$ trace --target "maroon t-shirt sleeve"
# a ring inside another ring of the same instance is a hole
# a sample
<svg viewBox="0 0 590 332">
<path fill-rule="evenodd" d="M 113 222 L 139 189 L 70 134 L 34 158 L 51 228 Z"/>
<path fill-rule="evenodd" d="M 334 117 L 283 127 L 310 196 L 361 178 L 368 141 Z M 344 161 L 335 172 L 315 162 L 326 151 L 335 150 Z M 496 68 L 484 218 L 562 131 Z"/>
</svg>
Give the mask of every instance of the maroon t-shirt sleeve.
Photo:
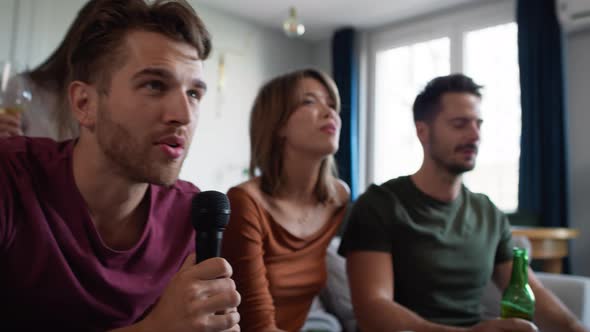
<svg viewBox="0 0 590 332">
<path fill-rule="evenodd" d="M 8 157 L 0 148 L 0 252 L 2 252 L 6 246 L 8 229 L 12 213 L 13 205 L 12 189 L 9 182 L 10 176 Z M 0 139 L 0 145 L 3 144 L 2 139 Z"/>
<path fill-rule="evenodd" d="M 6 170 L 5 163 L 0 158 L 0 251 L 4 246 L 5 241 L 6 225 L 8 217 L 8 210 L 7 212 L 8 206 L 9 196 L 7 192 L 7 187 L 8 185 L 5 179 L 6 174 Z"/>
</svg>

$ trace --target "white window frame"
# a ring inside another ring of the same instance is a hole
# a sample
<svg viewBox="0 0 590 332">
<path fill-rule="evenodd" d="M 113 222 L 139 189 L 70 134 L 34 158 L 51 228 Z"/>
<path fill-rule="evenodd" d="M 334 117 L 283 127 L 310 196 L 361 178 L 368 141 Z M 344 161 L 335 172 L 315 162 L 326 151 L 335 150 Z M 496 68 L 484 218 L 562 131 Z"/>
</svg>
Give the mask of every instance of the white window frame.
<svg viewBox="0 0 590 332">
<path fill-rule="evenodd" d="M 361 193 L 374 181 L 373 166 L 375 151 L 374 137 L 371 133 L 375 130 L 375 101 L 376 95 L 375 86 L 377 54 L 381 51 L 439 38 L 449 37 L 451 44 L 450 65 L 451 73 L 463 72 L 464 36 L 467 32 L 493 26 L 514 22 L 516 5 L 515 0 L 496 0 L 498 1 L 463 6 L 452 10 L 448 10 L 419 18 L 368 31 L 361 35 L 359 47 L 361 65 L 360 86 L 366 88 L 361 88 L 360 95 L 360 112 L 359 123 L 360 149 L 359 153 L 360 165 L 360 178 L 359 189 Z"/>
</svg>

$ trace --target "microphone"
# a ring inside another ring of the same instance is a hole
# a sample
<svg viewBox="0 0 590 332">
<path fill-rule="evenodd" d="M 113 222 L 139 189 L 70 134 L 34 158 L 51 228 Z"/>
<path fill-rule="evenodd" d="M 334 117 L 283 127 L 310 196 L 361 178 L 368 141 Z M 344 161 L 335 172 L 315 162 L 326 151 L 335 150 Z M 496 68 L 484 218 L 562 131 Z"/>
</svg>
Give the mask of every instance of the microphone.
<svg viewBox="0 0 590 332">
<path fill-rule="evenodd" d="M 230 212 L 230 208 L 229 201 L 226 195 L 217 191 L 205 191 L 199 193 L 193 198 L 192 205 L 192 224 L 196 232 L 196 263 L 199 263 L 207 259 L 220 256 L 221 244 L 224 230 L 229 220 Z"/>
</svg>

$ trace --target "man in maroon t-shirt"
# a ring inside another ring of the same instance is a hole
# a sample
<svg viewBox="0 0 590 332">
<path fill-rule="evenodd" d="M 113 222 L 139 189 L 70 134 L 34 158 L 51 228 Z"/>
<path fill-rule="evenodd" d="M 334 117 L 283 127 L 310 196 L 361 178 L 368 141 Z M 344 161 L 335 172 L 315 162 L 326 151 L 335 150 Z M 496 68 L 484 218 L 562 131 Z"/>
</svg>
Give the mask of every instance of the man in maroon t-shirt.
<svg viewBox="0 0 590 332">
<path fill-rule="evenodd" d="M 88 17 L 76 26 L 67 53 L 70 82 L 68 89 L 70 109 L 80 125 L 80 138 L 57 144 L 49 139 L 13 138 L 0 140 L 0 330 L 104 331 L 117 328 L 121 331 L 239 331 L 237 308 L 240 298 L 231 279 L 232 269 L 225 260 L 216 257 L 194 266 L 194 234 L 189 221 L 191 198 L 199 192 L 194 186 L 177 178 L 192 139 L 206 86 L 203 80 L 202 62 L 210 52 L 209 33 L 190 6 L 183 2 L 158 1 L 150 6 L 142 0 L 94 0 L 79 13 Z"/>
</svg>

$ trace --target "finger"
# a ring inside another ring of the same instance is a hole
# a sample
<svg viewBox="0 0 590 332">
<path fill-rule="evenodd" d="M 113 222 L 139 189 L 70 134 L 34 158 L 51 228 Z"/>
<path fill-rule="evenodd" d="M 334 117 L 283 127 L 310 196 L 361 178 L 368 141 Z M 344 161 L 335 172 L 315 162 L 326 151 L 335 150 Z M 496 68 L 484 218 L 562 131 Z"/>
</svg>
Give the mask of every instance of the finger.
<svg viewBox="0 0 590 332">
<path fill-rule="evenodd" d="M 191 253 L 193 254 L 188 255 L 184 262 L 183 263 L 179 271 L 187 270 L 194 266 L 195 264 L 195 260 L 196 256 L 195 253 Z"/>
<path fill-rule="evenodd" d="M 233 309 L 238 307 L 241 301 L 241 297 L 239 293 L 235 290 L 231 290 L 216 294 L 205 299 L 194 299 L 190 305 L 189 312 L 200 312 L 210 314 L 221 312 L 225 312 L 227 310 L 233 312 Z"/>
<path fill-rule="evenodd" d="M 217 258 L 211 258 L 191 267 L 189 273 L 191 278 L 198 280 L 210 280 L 220 278 L 230 278 L 233 272 L 231 265 L 223 258 L 215 257 Z"/>
<path fill-rule="evenodd" d="M 19 127 L 12 125 L 7 125 L 0 123 L 0 135 L 4 137 L 22 135 L 22 131 Z"/>
<path fill-rule="evenodd" d="M 194 295 L 194 299 L 207 298 L 213 296 L 217 294 L 226 292 L 235 291 L 236 287 L 235 283 L 232 279 L 228 278 L 223 278 L 221 279 L 217 279 L 200 281 L 193 284 Z"/>
<path fill-rule="evenodd" d="M 20 121 L 19 119 L 9 115 L 3 115 L 5 116 L 0 115 L 0 124 L 16 127 L 20 127 Z"/>
<path fill-rule="evenodd" d="M 231 308 L 221 311 L 214 313 L 216 314 L 220 314 L 218 315 L 225 314 L 233 312 L 237 312 L 237 308 Z"/>
<path fill-rule="evenodd" d="M 240 315 L 236 312 L 226 313 L 228 314 L 218 315 L 210 315 L 208 318 L 208 323 L 209 327 L 213 330 L 226 331 L 226 330 L 233 331 L 239 331 L 239 326 L 237 326 L 240 320 Z"/>
<path fill-rule="evenodd" d="M 506 331 L 532 332 L 537 332 L 538 330 L 536 326 L 532 323 L 522 319 L 512 318 L 510 319 L 505 319 L 499 320 L 503 323 L 502 324 L 501 328 Z"/>
<path fill-rule="evenodd" d="M 222 331 L 225 332 L 240 332 L 241 330 L 240 326 L 239 325 L 235 325 L 235 326 L 229 329 Z"/>
</svg>

